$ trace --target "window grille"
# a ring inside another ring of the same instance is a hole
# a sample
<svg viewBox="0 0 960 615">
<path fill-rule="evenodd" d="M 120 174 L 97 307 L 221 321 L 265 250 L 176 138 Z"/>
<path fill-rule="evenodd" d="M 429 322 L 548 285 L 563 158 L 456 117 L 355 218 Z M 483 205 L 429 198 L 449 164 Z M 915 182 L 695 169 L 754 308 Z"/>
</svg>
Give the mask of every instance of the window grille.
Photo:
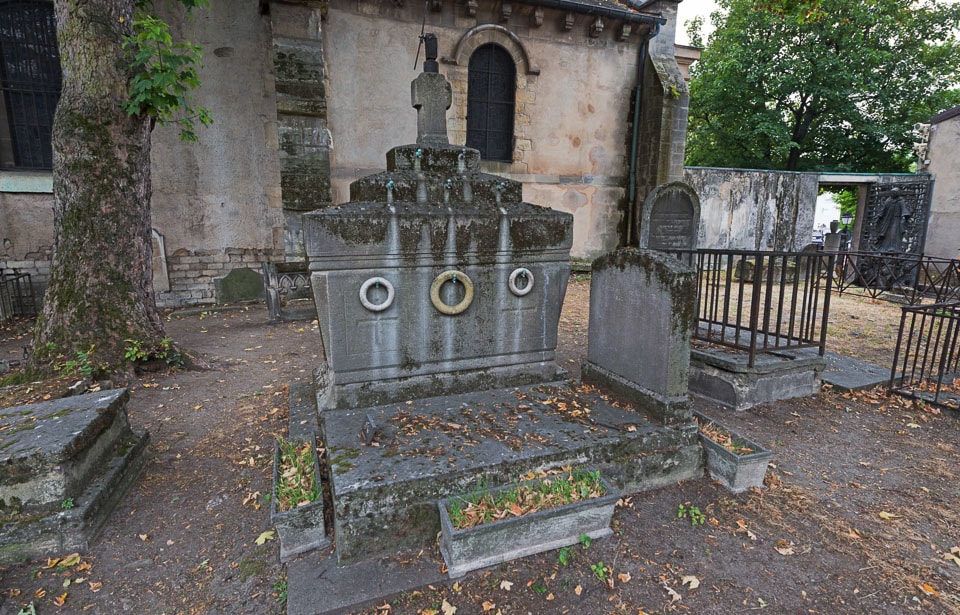
<svg viewBox="0 0 960 615">
<path fill-rule="evenodd" d="M 57 45 L 55 19 L 52 3 L 34 0 L 0 0 L 0 89 L 2 89 L 5 120 L 9 131 L 9 144 L 0 143 L 0 152 L 4 165 L 25 169 L 52 169 L 51 134 L 54 114 L 61 87 L 61 70 Z"/>
<path fill-rule="evenodd" d="M 516 68 L 513 59 L 507 51 L 498 45 L 490 43 L 480 46 L 471 56 L 469 63 L 466 147 L 479 149 L 482 159 L 512 162 L 515 104 Z"/>
</svg>

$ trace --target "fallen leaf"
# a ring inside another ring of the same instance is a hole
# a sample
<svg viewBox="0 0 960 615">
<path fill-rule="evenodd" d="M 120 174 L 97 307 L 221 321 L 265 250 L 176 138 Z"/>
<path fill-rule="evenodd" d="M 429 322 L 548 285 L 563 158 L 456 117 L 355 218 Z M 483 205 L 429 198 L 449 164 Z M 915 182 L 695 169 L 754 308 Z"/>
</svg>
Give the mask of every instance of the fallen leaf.
<svg viewBox="0 0 960 615">
<path fill-rule="evenodd" d="M 782 555 L 786 556 L 790 556 L 795 554 L 793 547 L 793 543 L 782 539 L 778 540 L 775 546 L 775 550 Z"/>
<path fill-rule="evenodd" d="M 553 593 L 552 592 L 548 594 L 546 598 L 547 601 L 551 601 L 555 600 L 555 597 Z"/>
<path fill-rule="evenodd" d="M 496 605 L 493 603 L 488 601 L 484 601 L 482 604 L 483 611 L 485 612 L 490 611 L 494 609 Z"/>
<path fill-rule="evenodd" d="M 169 539 L 166 541 L 166 545 L 168 546 L 172 546 L 174 544 L 175 544 L 173 540 Z"/>
<path fill-rule="evenodd" d="M 514 583 L 510 581 L 503 580 L 500 584 L 501 589 L 506 591 L 510 591 Z"/>
<path fill-rule="evenodd" d="M 62 595 L 56 597 L 54 600 L 55 605 L 59 607 L 59 606 L 63 606 L 65 602 L 68 595 L 67 593 L 63 593 Z"/>
<path fill-rule="evenodd" d="M 444 615 L 454 615 L 457 611 L 457 607 L 454 606 L 448 603 L 448 600 L 444 599 L 441 605 L 441 610 Z"/>
<path fill-rule="evenodd" d="M 40 588 L 35 591 L 34 596 L 35 599 L 41 599 L 46 596 L 46 590 L 42 588 Z"/>
<path fill-rule="evenodd" d="M 682 600 L 682 596 L 677 592 L 671 588 L 663 581 L 661 584 L 671 597 L 671 602 L 674 602 Z"/>
<path fill-rule="evenodd" d="M 54 568 L 60 561 L 60 558 L 48 558 L 46 564 L 41 568 L 48 569 Z"/>
<path fill-rule="evenodd" d="M 147 534 L 138 534 L 139 539 L 142 541 L 146 542 L 148 539 L 149 538 Z"/>
<path fill-rule="evenodd" d="M 930 596 L 938 596 L 940 593 L 927 583 L 924 583 L 919 586 L 921 590 L 925 593 Z"/>
<path fill-rule="evenodd" d="M 885 520 L 891 520 L 899 518 L 899 515 L 893 514 L 895 513 L 891 513 L 884 511 L 882 511 L 878 513 L 879 517 Z"/>
<path fill-rule="evenodd" d="M 681 582 L 682 585 L 688 585 L 691 590 L 699 588 L 700 583 L 699 579 L 693 575 L 687 575 L 682 577 Z"/>
<path fill-rule="evenodd" d="M 102 588 L 103 583 L 101 582 L 90 582 L 88 583 L 90 591 L 94 593 L 99 592 Z"/>
<path fill-rule="evenodd" d="M 423 609 L 417 612 L 421 615 L 439 615 L 439 611 L 438 611 L 434 609 Z"/>
<path fill-rule="evenodd" d="M 275 536 L 275 532 L 272 530 L 262 532 L 254 542 L 258 545 L 263 545 L 266 541 L 270 540 L 274 540 Z"/>
<path fill-rule="evenodd" d="M 625 573 L 621 573 L 617 575 L 617 577 L 621 583 L 626 583 L 630 581 L 631 580 L 631 576 L 629 572 Z"/>
<path fill-rule="evenodd" d="M 66 567 L 71 567 L 75 566 L 80 563 L 81 559 L 79 553 L 72 553 L 64 558 L 60 563 L 61 566 Z"/>
<path fill-rule="evenodd" d="M 575 595 L 580 596 L 583 590 L 582 586 L 581 585 L 577 585 L 574 590 Z"/>
</svg>

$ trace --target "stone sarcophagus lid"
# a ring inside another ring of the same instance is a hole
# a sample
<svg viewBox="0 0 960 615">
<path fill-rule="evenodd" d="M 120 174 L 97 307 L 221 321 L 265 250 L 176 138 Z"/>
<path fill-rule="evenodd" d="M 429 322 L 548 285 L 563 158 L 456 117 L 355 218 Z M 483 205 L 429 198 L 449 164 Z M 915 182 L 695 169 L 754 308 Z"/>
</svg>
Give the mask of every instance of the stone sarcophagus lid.
<svg viewBox="0 0 960 615">
<path fill-rule="evenodd" d="M 360 179 L 351 185 L 351 203 L 304 214 L 304 234 L 326 362 L 317 375 L 321 409 L 367 406 L 424 397 L 557 380 L 566 376 L 555 362 L 558 322 L 569 273 L 569 252 L 572 236 L 572 215 L 521 202 L 521 184 L 479 171 L 479 151 L 456 146 L 397 146 L 387 154 L 387 171 Z"/>
</svg>

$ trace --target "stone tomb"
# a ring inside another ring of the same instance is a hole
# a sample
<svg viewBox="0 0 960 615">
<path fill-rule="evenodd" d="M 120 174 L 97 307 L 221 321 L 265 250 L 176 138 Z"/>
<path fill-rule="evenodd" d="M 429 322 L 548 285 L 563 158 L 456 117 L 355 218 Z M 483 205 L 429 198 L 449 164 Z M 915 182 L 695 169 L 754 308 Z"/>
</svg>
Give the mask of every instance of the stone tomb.
<svg viewBox="0 0 960 615">
<path fill-rule="evenodd" d="M 655 250 L 697 250 L 700 216 L 699 198 L 693 188 L 682 182 L 673 182 L 658 186 L 647 196 L 641 209 L 639 229 L 639 247 Z"/>
<path fill-rule="evenodd" d="M 431 546 L 439 528 L 438 499 L 484 484 L 501 484 L 530 471 L 554 469 L 570 465 L 596 468 L 630 492 L 670 484 L 702 473 L 702 459 L 695 432 L 667 427 L 648 414 L 607 399 L 593 388 L 555 382 L 567 376 L 556 363 L 557 329 L 569 271 L 572 216 L 522 201 L 520 183 L 480 172 L 480 152 L 447 144 L 442 116 L 449 102 L 443 77 L 421 75 L 414 83 L 411 102 L 418 111 L 419 143 L 395 147 L 387 153 L 387 170 L 352 183 L 350 203 L 304 214 L 305 242 L 326 362 L 317 372 L 317 429 L 326 446 L 337 560 L 342 565 L 413 547 Z M 329 600 L 299 602 L 297 588 L 291 585 L 290 612 L 326 612 Z M 291 433 L 302 430 L 299 407 L 291 413 Z M 303 559 L 291 562 L 291 581 L 309 577 L 296 571 Z M 428 37 L 426 70 L 436 69 L 431 50 Z"/>
<path fill-rule="evenodd" d="M 341 408 L 561 379 L 566 375 L 554 362 L 559 316 L 568 278 L 572 225 L 571 215 L 521 202 L 521 184 L 479 172 L 479 151 L 464 148 L 397 146 L 387 154 L 387 171 L 352 183 L 350 203 L 304 215 L 306 246 L 326 361 L 318 376 L 322 408 Z"/>
</svg>

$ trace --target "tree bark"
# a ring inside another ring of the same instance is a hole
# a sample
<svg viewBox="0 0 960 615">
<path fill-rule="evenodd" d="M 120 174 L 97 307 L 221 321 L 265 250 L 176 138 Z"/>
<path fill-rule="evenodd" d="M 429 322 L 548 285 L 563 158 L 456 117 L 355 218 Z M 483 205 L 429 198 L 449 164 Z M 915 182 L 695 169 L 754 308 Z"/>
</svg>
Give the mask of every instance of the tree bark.
<svg viewBox="0 0 960 615">
<path fill-rule="evenodd" d="M 152 280 L 150 148 L 151 121 L 146 117 L 130 117 L 121 106 L 128 98 L 127 87 L 131 74 L 129 54 L 123 50 L 124 37 L 132 33 L 134 0 L 54 0 L 63 78 L 62 91 L 53 126 L 53 172 L 55 211 L 55 233 L 52 264 L 42 310 L 34 334 L 33 368 L 42 369 L 91 349 L 90 362 L 100 371 L 123 374 L 131 364 L 123 358 L 127 339 L 135 339 L 145 348 L 153 348 L 165 335 L 156 308 Z"/>
</svg>

